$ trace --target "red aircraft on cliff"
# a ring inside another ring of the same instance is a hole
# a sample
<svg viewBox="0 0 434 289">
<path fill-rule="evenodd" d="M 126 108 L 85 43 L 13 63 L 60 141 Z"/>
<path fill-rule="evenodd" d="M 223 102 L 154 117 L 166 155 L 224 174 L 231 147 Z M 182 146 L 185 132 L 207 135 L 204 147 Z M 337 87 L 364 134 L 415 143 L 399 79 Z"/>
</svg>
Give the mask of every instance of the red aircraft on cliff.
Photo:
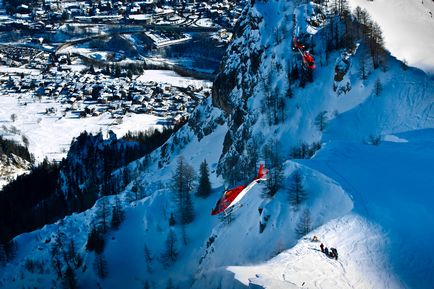
<svg viewBox="0 0 434 289">
<path fill-rule="evenodd" d="M 303 65 L 304 65 L 306 69 L 308 69 L 312 70 L 316 68 L 315 64 L 315 60 L 312 54 L 311 54 L 306 50 L 304 45 L 297 41 L 297 39 L 294 35 L 293 42 L 293 49 L 298 51 L 299 52 L 301 56 L 303 61 Z"/>
<path fill-rule="evenodd" d="M 211 215 L 217 215 L 224 212 L 226 214 L 230 212 L 233 208 L 247 193 L 253 186 L 262 181 L 266 180 L 265 176 L 269 170 L 264 169 L 262 163 L 259 168 L 258 175 L 247 185 L 242 185 L 229 190 L 225 191 L 222 197 L 218 200 L 214 209 L 212 210 Z"/>
</svg>

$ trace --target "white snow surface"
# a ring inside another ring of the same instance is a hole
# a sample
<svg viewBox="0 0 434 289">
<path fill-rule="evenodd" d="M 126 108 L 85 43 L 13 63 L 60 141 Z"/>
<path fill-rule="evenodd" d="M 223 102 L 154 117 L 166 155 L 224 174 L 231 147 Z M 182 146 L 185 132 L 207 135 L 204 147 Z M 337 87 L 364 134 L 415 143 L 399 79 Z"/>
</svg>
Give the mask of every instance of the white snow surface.
<svg viewBox="0 0 434 289">
<path fill-rule="evenodd" d="M 122 123 L 118 124 L 116 120 L 111 118 L 109 113 L 105 113 L 97 117 L 93 117 L 79 118 L 75 115 L 67 114 L 63 117 L 61 109 L 64 109 L 64 105 L 44 97 L 40 102 L 27 95 L 2 95 L 0 98 L 0 132 L 5 137 L 21 141 L 22 134 L 27 137 L 29 141 L 29 151 L 34 155 L 36 160 L 41 161 L 46 157 L 50 160 L 60 160 L 66 156 L 68 149 L 73 138 L 79 136 L 81 132 L 85 131 L 96 133 L 100 131 L 107 131 L 112 130 L 120 137 L 124 135 L 128 130 L 134 131 L 145 130 L 151 127 L 162 128 L 161 122 L 165 120 L 156 116 L 143 114 L 127 114 L 123 119 Z M 57 113 L 50 115 L 45 114 L 46 109 L 52 107 L 56 109 Z M 16 116 L 15 122 L 10 121 L 10 117 L 13 112 Z"/>
<path fill-rule="evenodd" d="M 389 265 L 383 254 L 387 241 L 384 233 L 376 226 L 370 223 L 365 219 L 355 214 L 350 214 L 341 218 L 335 219 L 317 229 L 298 242 L 295 246 L 263 264 L 241 267 L 231 266 L 227 269 L 236 274 L 235 278 L 241 281 L 244 285 L 255 284 L 260 285 L 264 288 L 282 289 L 291 288 L 391 288 L 402 288 L 401 284 L 391 275 L 387 273 Z M 338 260 L 331 259 L 321 252 L 319 246 L 322 241 L 326 246 L 338 248 Z M 319 242 L 312 242 L 312 236 L 318 236 Z"/>
<path fill-rule="evenodd" d="M 434 2 L 429 0 L 377 0 L 373 1 L 359 0 L 349 0 L 352 9 L 358 6 L 367 10 L 374 21 L 378 23 L 382 29 L 386 47 L 391 53 L 394 56 L 401 60 L 406 60 L 410 66 L 418 67 L 434 76 L 434 57 L 432 51 L 434 51 Z"/>
<path fill-rule="evenodd" d="M 197 87 L 202 87 L 211 85 L 209 81 L 198 80 L 190 77 L 183 77 L 171 70 L 145 70 L 142 75 L 137 78 L 136 81 L 141 82 L 148 82 L 152 81 L 160 83 L 165 83 L 180 87 L 186 87 L 190 85 Z"/>
</svg>

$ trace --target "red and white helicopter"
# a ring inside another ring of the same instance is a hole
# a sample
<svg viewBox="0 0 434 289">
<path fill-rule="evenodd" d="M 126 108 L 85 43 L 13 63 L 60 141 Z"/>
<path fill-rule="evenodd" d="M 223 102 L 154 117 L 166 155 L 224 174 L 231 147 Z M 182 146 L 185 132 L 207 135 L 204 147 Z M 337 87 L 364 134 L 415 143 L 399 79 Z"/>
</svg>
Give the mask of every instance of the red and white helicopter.
<svg viewBox="0 0 434 289">
<path fill-rule="evenodd" d="M 211 215 L 217 215 L 222 213 L 229 214 L 233 210 L 235 205 L 245 196 L 250 189 L 251 189 L 258 183 L 266 180 L 266 175 L 268 170 L 263 168 L 263 164 L 261 164 L 259 169 L 258 174 L 248 185 L 242 185 L 229 190 L 225 191 L 223 195 L 217 202 L 214 209 L 212 210 Z"/>
<path fill-rule="evenodd" d="M 304 67 L 307 69 L 308 69 L 312 70 L 316 68 L 315 64 L 315 60 L 312 54 L 311 54 L 306 50 L 304 45 L 297 41 L 297 39 L 294 35 L 293 42 L 293 47 L 294 51 L 296 48 L 300 54 L 302 58 Z"/>
</svg>

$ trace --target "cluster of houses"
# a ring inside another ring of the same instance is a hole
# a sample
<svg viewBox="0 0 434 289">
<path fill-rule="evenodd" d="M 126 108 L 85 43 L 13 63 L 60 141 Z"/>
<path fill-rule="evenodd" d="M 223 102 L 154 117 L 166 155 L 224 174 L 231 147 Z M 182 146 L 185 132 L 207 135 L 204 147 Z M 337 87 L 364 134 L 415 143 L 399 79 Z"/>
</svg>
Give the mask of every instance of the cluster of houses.
<svg viewBox="0 0 434 289">
<path fill-rule="evenodd" d="M 33 59 L 42 52 L 37 49 L 30 47 L 10 45 L 0 45 L 0 64 L 10 66 L 18 66 L 29 63 Z"/>
<path fill-rule="evenodd" d="M 135 1 L 114 1 L 110 0 L 92 1 L 73 1 L 45 0 L 26 5 L 17 0 L 17 5 L 11 5 L 15 0 L 4 2 L 6 12 L 11 16 L 0 18 L 0 31 L 13 31 L 28 30 L 28 39 L 22 39 L 25 46 L 13 45 L 0 45 L 0 96 L 8 94 L 29 95 L 36 101 L 43 99 L 53 100 L 60 105 L 48 110 L 44 113 L 65 116 L 91 117 L 109 112 L 113 118 L 121 118 L 128 113 L 146 113 L 164 117 L 173 122 L 181 121 L 186 118 L 201 100 L 210 94 L 209 88 L 179 87 L 159 83 L 134 81 L 132 75 L 99 73 L 89 69 L 84 71 L 72 68 L 73 64 L 69 55 L 57 55 L 54 46 L 48 46 L 50 42 L 58 44 L 60 41 L 54 41 L 58 35 L 58 27 L 65 23 L 87 27 L 89 25 L 76 22 L 120 24 L 164 24 L 184 26 L 194 25 L 199 26 L 205 24 L 211 26 L 233 27 L 236 20 L 241 13 L 245 0 L 236 1 L 216 0 L 197 2 L 151 0 Z M 161 31 L 148 29 L 143 35 L 157 48 L 190 40 L 191 36 L 176 30 Z M 230 40 L 230 33 L 222 30 L 217 34 Z M 99 27 L 104 26 L 91 24 Z"/>
<path fill-rule="evenodd" d="M 226 28 L 233 27 L 234 23 L 240 14 L 246 1 L 230 1 L 226 0 L 220 1 L 214 0 L 203 2 L 198 2 L 194 1 L 188 2 L 175 0 L 171 1 L 154 0 L 132 1 L 103 0 L 99 1 L 83 1 L 65 2 L 57 0 L 45 0 L 41 2 L 38 1 L 28 5 L 22 4 L 16 0 L 17 6 L 6 5 L 8 13 L 14 16 L 16 20 L 26 21 L 33 24 L 39 23 L 41 27 L 67 21 L 78 22 L 111 23 L 135 23 L 154 24 L 169 23 L 174 19 L 178 25 L 180 21 L 191 25 L 197 17 L 202 18 L 210 18 L 215 24 Z M 14 4 L 14 0 L 9 1 Z"/>
<path fill-rule="evenodd" d="M 33 100 L 50 99 L 60 104 L 62 111 L 54 107 L 46 110 L 45 114 L 59 114 L 64 117 L 86 117 L 97 116 L 108 111 L 113 119 L 120 119 L 128 113 L 144 113 L 166 118 L 168 122 L 176 123 L 184 121 L 198 104 L 209 95 L 209 89 L 201 87 L 197 88 L 192 86 L 182 87 L 177 87 L 167 84 L 152 82 L 142 82 L 134 81 L 126 77 L 115 77 L 97 73 L 83 73 L 75 71 L 61 71 L 51 70 L 47 75 L 20 74 L 0 73 L 0 94 L 26 94 L 32 96 Z"/>
</svg>

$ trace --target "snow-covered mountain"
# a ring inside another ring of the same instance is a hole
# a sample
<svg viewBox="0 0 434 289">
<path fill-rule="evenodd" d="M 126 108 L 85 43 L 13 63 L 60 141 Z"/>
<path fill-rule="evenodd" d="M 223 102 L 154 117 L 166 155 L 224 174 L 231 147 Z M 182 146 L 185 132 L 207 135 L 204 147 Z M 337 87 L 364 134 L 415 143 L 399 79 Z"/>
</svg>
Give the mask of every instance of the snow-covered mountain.
<svg viewBox="0 0 434 289">
<path fill-rule="evenodd" d="M 15 238 L 17 248 L 16 257 L 0 269 L 0 285 L 6 288 L 41 287 L 122 288 L 246 288 L 249 284 L 253 288 L 430 288 L 434 282 L 432 274 L 434 255 L 429 249 L 429 242 L 434 236 L 431 208 L 433 185 L 429 177 L 433 175 L 434 83 L 424 72 L 404 65 L 387 53 L 374 55 L 379 51 L 371 36 L 363 36 L 363 26 L 352 25 L 344 12 L 329 6 L 295 1 L 257 1 L 244 9 L 233 40 L 222 62 L 221 71 L 214 84 L 213 96 L 198 107 L 187 124 L 148 157 L 131 163 L 127 166 L 132 182 L 117 196 L 104 197 L 91 209 Z M 197 171 L 204 158 L 209 163 L 213 193 L 205 200 L 192 195 L 195 217 L 190 224 L 181 225 L 171 181 L 181 157 Z M 229 218 L 219 219 L 209 213 L 226 186 L 245 183 L 253 177 L 261 161 L 270 169 L 268 182 L 254 187 L 241 202 L 241 206 Z M 106 241 L 101 255 L 86 249 L 88 234 L 116 211 L 120 203 L 126 218 L 117 230 L 108 230 L 104 237 Z M 292 49 L 294 35 L 315 55 L 317 68 L 312 72 L 304 68 L 300 51 Z M 291 195 L 296 174 L 300 176 L 307 197 L 296 205 Z M 319 250 L 319 242 L 310 242 L 314 234 L 328 247 L 337 247 L 339 260 L 329 258 Z M 173 260 L 164 262 L 168 246 L 173 250 Z M 176 224 L 170 220 L 173 212 Z M 136 201 L 137 194 L 145 197 Z M 309 228 L 314 230 L 302 237 Z M 121 169 L 112 176 L 119 177 Z"/>
</svg>

